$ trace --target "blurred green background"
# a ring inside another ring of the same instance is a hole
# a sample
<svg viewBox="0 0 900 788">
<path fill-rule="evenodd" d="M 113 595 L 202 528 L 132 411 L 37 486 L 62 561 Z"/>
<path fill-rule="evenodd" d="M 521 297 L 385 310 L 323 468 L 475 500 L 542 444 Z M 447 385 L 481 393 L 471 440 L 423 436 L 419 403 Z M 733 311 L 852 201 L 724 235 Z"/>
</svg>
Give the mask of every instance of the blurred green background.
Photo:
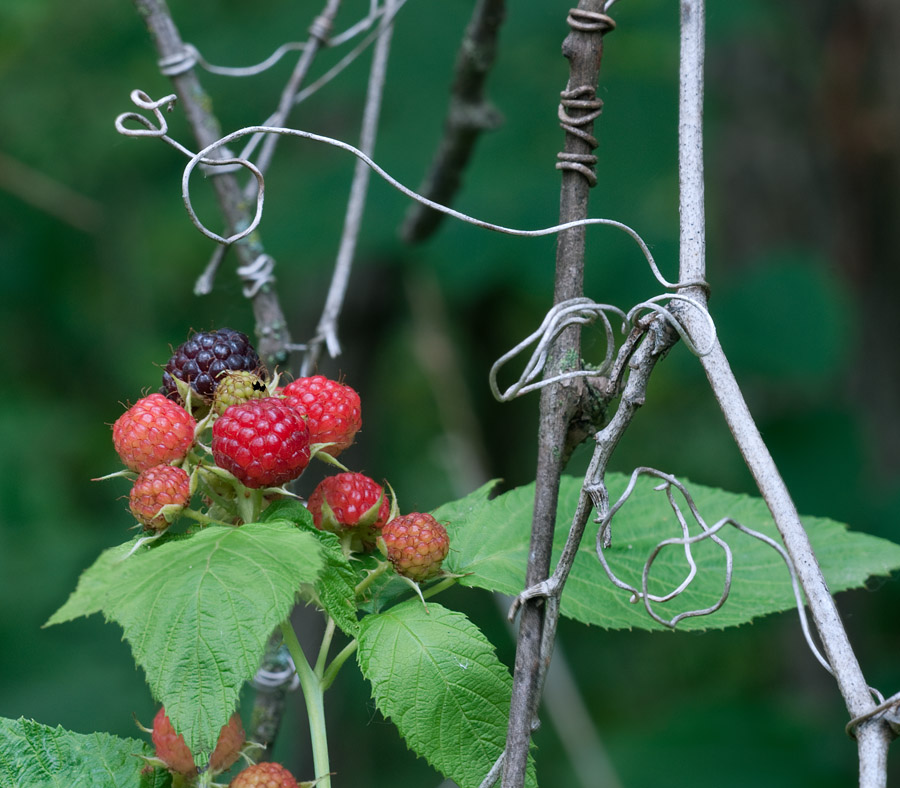
<svg viewBox="0 0 900 788">
<path fill-rule="evenodd" d="M 108 429 L 127 403 L 158 386 L 161 364 L 190 331 L 227 325 L 252 333 L 253 319 L 228 257 L 211 296 L 191 294 L 212 247 L 187 221 L 179 193 L 183 158 L 157 141 L 120 138 L 112 126 L 134 87 L 159 97 L 170 91 L 141 22 L 125 0 L 67 4 L 38 0 L 3 0 L 0 11 L 0 296 L 5 365 L 0 420 L 0 715 L 136 736 L 132 714 L 149 723 L 155 707 L 117 627 L 97 618 L 41 630 L 100 550 L 129 538 L 125 482 L 90 482 L 117 467 Z M 873 1 L 718 2 L 708 8 L 706 161 L 711 305 L 726 351 L 799 509 L 896 541 L 900 506 L 900 310 L 896 309 L 900 95 L 896 82 L 900 6 Z M 344 376 L 364 397 L 365 426 L 346 463 L 392 484 L 407 510 L 429 509 L 497 476 L 516 486 L 534 478 L 537 396 L 500 406 L 491 399 L 486 376 L 494 360 L 537 327 L 551 301 L 555 240 L 512 239 L 449 222 L 424 246 L 405 247 L 396 234 L 408 201 L 375 178 L 340 333 L 345 355 L 321 363 L 321 373 Z M 702 635 L 608 632 L 562 623 L 560 644 L 621 785 L 844 786 L 856 780 L 855 746 L 842 731 L 847 715 L 833 682 L 808 654 L 794 615 L 786 613 L 731 631 Z M 590 215 L 619 219 L 639 229 L 670 280 L 677 272 L 677 2 L 623 0 L 612 9 L 619 28 L 607 36 L 601 79 L 600 160 Z M 455 207 L 489 221 L 529 229 L 556 224 L 559 176 L 553 165 L 562 140 L 555 113 L 568 68 L 560 52 L 568 3 L 512 3 L 488 91 L 506 123 L 481 141 Z M 337 246 L 354 161 L 342 152 L 286 139 L 268 181 L 262 238 L 277 262 L 277 288 L 296 342 L 314 332 Z M 440 135 L 456 49 L 472 3 L 409 1 L 397 24 L 375 159 L 401 181 L 417 187 Z M 680 346 L 654 374 L 648 398 L 616 456 L 617 471 L 645 464 L 734 492 L 754 490 L 694 358 Z M 363 681 L 349 669 L 328 698 L 334 766 L 345 785 L 438 785 L 439 776 L 412 755 L 375 710 Z M 183 36 L 215 64 L 244 65 L 260 61 L 285 40 L 301 40 L 318 6 L 281 0 L 172 2 Z M 868 680 L 888 695 L 898 690 L 898 582 L 893 577 L 838 599 Z M 612 229 L 589 230 L 586 295 L 625 308 L 659 291 L 635 246 Z M 291 117 L 298 127 L 356 142 L 368 54 Z M 226 131 L 261 122 L 272 110 L 291 67 L 287 60 L 262 76 L 244 81 L 201 75 Z M 537 735 L 539 779 L 545 786 L 602 784 L 579 782 L 560 733 L 548 721 Z M 301 699 L 295 695 L 275 754 L 302 778 L 310 777 Z M 457 590 L 448 597 L 481 624 L 510 665 L 514 648 L 499 614 L 483 595 Z M 214 230 L 219 224 L 201 180 L 195 179 L 198 208 Z M 347 0 L 338 27 L 354 22 L 369 3 Z M 179 110 L 169 116 L 173 136 L 192 146 Z M 325 52 L 313 69 L 319 75 L 344 52 Z M 585 355 L 603 354 L 601 336 L 588 335 Z M 572 473 L 585 469 L 587 446 L 573 458 Z"/>
</svg>

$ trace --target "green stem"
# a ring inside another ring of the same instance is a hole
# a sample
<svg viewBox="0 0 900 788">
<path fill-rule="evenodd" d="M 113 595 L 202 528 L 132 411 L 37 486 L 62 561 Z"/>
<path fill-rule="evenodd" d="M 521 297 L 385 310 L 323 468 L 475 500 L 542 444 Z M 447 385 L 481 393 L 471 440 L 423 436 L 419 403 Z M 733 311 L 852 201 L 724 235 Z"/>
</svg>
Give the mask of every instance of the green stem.
<svg viewBox="0 0 900 788">
<path fill-rule="evenodd" d="M 374 581 L 376 579 L 387 570 L 390 564 L 386 561 L 379 564 L 377 568 L 371 571 L 355 588 L 355 593 L 356 597 L 360 597 Z"/>
<path fill-rule="evenodd" d="M 196 788 L 209 788 L 212 784 L 212 772 L 208 769 L 200 774 L 196 784 Z"/>
<path fill-rule="evenodd" d="M 194 509 L 183 509 L 179 514 L 206 525 L 216 525 L 234 527 L 234 523 L 229 523 L 212 518 Z"/>
<path fill-rule="evenodd" d="M 203 486 L 203 490 L 204 494 L 221 507 L 227 511 L 236 513 L 235 500 L 232 498 L 226 498 L 214 489 L 207 478 L 208 476 L 215 477 L 216 475 L 208 470 L 205 466 L 198 466 L 196 470 L 200 472 L 199 477 L 200 482 Z"/>
<path fill-rule="evenodd" d="M 325 671 L 321 681 L 322 689 L 326 690 L 331 686 L 343 664 L 358 648 L 358 641 L 355 639 L 342 649 L 336 656 Z"/>
<path fill-rule="evenodd" d="M 423 598 L 427 599 L 440 593 L 455 584 L 459 578 L 455 577 L 448 577 L 423 592 Z"/>
<path fill-rule="evenodd" d="M 257 522 L 261 511 L 262 506 L 263 494 L 262 490 L 245 488 L 245 492 L 239 489 L 236 501 L 239 514 L 244 523 L 248 523 Z"/>
<path fill-rule="evenodd" d="M 322 677 L 328 652 L 332 641 L 335 630 L 335 623 L 334 619 L 329 617 L 327 621 L 326 628 L 320 648 L 315 668 L 315 673 L 317 677 Z"/>
<path fill-rule="evenodd" d="M 323 698 L 324 688 L 323 683 L 310 666 L 300 645 L 290 621 L 286 619 L 281 625 L 283 640 L 294 662 L 296 670 L 304 695 L 309 722 L 315 773 L 318 788 L 331 788 L 328 750 Z"/>
</svg>

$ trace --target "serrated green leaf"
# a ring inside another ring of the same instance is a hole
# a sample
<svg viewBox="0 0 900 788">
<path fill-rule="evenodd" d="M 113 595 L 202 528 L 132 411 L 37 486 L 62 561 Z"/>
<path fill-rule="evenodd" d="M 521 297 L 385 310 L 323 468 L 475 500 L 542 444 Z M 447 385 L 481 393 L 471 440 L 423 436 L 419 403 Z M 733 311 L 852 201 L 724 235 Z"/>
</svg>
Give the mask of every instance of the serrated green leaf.
<svg viewBox="0 0 900 788">
<path fill-rule="evenodd" d="M 386 611 L 363 617 L 360 630 L 358 660 L 363 674 L 371 683 L 375 700 L 380 711 L 394 722 L 410 748 L 462 788 L 477 788 L 504 748 L 512 683 L 508 670 L 499 661 L 492 646 L 476 626 L 463 614 L 430 602 L 427 611 L 419 600 L 410 600 Z M 534 770 L 530 763 L 528 785 L 535 786 Z"/>
<path fill-rule="evenodd" d="M 79 579 L 76 589 L 62 607 L 53 614 L 43 626 L 45 627 L 70 621 L 76 618 L 102 612 L 110 589 L 115 583 L 115 579 L 124 567 L 123 560 L 130 552 L 139 536 L 129 542 L 105 550 L 91 566 L 83 572 Z"/>
<path fill-rule="evenodd" d="M 325 565 L 318 540 L 284 520 L 265 523 L 251 523 L 238 527 L 210 526 L 187 538 L 166 542 L 117 561 L 121 548 L 106 551 L 87 572 L 69 601 L 47 623 L 56 623 L 101 609 L 107 618 L 121 624 L 136 661 L 143 668 L 154 697 L 163 704 L 176 730 L 183 734 L 190 749 L 199 758 L 213 748 L 220 730 L 236 707 L 241 686 L 254 675 L 272 630 L 287 616 L 303 583 L 314 583 Z"/>
<path fill-rule="evenodd" d="M 283 519 L 294 523 L 297 527 L 313 536 L 321 545 L 325 566 L 314 585 L 316 601 L 346 635 L 356 638 L 359 628 L 355 590 L 359 577 L 343 554 L 339 537 L 335 534 L 317 529 L 308 510 L 299 503 L 292 501 L 279 501 L 267 508 L 260 521 L 268 522 Z"/>
<path fill-rule="evenodd" d="M 260 522 L 268 522 L 274 520 L 285 520 L 298 524 L 313 525 L 313 520 L 312 515 L 309 511 L 303 504 L 296 500 L 290 499 L 282 499 L 273 502 L 263 511 L 259 519 Z"/>
<path fill-rule="evenodd" d="M 460 583 L 513 595 L 522 591 L 528 553 L 534 492 L 533 483 L 488 500 L 486 486 L 466 498 L 437 509 L 434 516 L 448 524 L 452 547 L 444 568 L 465 575 Z M 769 546 L 728 526 L 718 534 L 731 546 L 734 556 L 734 575 L 730 594 L 723 607 L 712 615 L 682 620 L 677 626 L 686 629 L 716 629 L 745 623 L 757 617 L 795 607 L 788 570 L 778 553 Z M 630 594 L 612 585 L 597 558 L 595 548 L 597 525 L 589 523 L 563 596 L 561 612 L 570 618 L 611 629 L 625 628 L 660 629 L 641 604 L 630 603 Z M 634 492 L 613 520 L 613 547 L 605 553 L 611 567 L 621 579 L 640 589 L 643 566 L 658 542 L 682 534 L 664 493 L 652 490 L 659 480 L 642 476 Z M 869 576 L 886 575 L 900 567 L 900 546 L 872 536 L 848 531 L 846 526 L 824 518 L 804 517 L 803 521 L 831 591 L 835 592 L 862 586 Z M 761 499 L 684 482 L 708 525 L 728 516 L 782 543 L 767 507 Z M 662 617 L 670 618 L 679 612 L 710 607 L 721 597 L 724 579 L 724 553 L 708 541 L 695 546 L 694 553 L 700 571 L 688 590 L 674 601 L 653 606 Z M 688 573 L 682 547 L 666 547 L 652 564 L 650 592 L 675 589 Z M 565 542 L 583 481 L 579 478 L 562 477 L 553 553 L 558 557 Z M 612 473 L 606 478 L 613 503 L 627 484 L 628 476 Z"/>
<path fill-rule="evenodd" d="M 0 787 L 5 788 L 169 788 L 172 779 L 166 770 L 149 768 L 143 773 L 146 763 L 140 756 L 153 757 L 153 749 L 148 743 L 134 739 L 125 739 L 104 733 L 80 734 L 65 730 L 61 727 L 53 728 L 22 718 L 15 720 L 0 717 Z"/>
</svg>

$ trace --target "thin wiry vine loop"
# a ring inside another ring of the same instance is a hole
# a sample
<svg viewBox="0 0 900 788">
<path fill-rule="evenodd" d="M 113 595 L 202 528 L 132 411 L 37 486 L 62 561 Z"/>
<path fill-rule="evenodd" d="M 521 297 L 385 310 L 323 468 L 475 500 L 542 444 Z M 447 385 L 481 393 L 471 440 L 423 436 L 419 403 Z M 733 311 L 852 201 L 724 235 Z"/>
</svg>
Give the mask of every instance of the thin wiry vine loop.
<svg viewBox="0 0 900 788">
<path fill-rule="evenodd" d="M 689 296 L 678 294 L 662 294 L 646 300 L 634 306 L 627 314 L 627 321 L 634 326 L 638 315 L 645 310 L 649 310 L 663 317 L 677 332 L 691 353 L 699 357 L 707 356 L 716 346 L 717 342 L 716 338 L 717 334 L 715 324 L 706 306 L 699 301 Z M 681 322 L 670 310 L 658 303 L 664 300 L 678 300 L 688 304 L 700 312 L 704 317 L 709 325 L 710 333 L 706 347 L 701 350 L 697 346 Z"/>
<path fill-rule="evenodd" d="M 594 303 L 590 298 L 581 297 L 562 301 L 550 309 L 538 329 L 495 362 L 489 373 L 489 385 L 496 400 L 504 402 L 547 385 L 570 378 L 602 375 L 612 364 L 615 344 L 612 327 L 606 312 L 614 312 L 626 322 L 626 315 L 615 306 Z M 607 348 L 604 360 L 598 369 L 571 371 L 533 383 L 545 366 L 550 345 L 559 334 L 569 326 L 592 324 L 598 317 L 602 320 L 607 340 Z M 497 375 L 501 367 L 534 342 L 538 342 L 518 381 L 501 393 L 497 384 Z"/>
<path fill-rule="evenodd" d="M 606 508 L 606 514 L 597 519 L 600 525 L 596 541 L 596 553 L 612 584 L 632 594 L 632 601 L 643 601 L 647 613 L 659 623 L 672 629 L 684 618 L 708 615 L 721 608 L 730 593 L 733 568 L 730 548 L 717 534 L 727 525 L 772 547 L 781 557 L 788 569 L 802 630 L 810 651 L 821 665 L 833 676 L 833 670 L 813 641 L 805 610 L 805 603 L 793 563 L 784 548 L 768 536 L 745 526 L 729 517 L 720 520 L 711 526 L 706 523 L 685 486 L 671 475 L 649 467 L 639 467 L 634 470 L 626 488 L 615 504 Z M 605 557 L 613 518 L 630 497 L 640 475 L 655 476 L 663 481 L 655 490 L 664 491 L 681 528 L 682 536 L 663 540 L 651 552 L 644 565 L 640 589 L 618 579 Z M 719 546 L 727 556 L 723 591 L 716 603 L 704 609 L 687 611 L 666 619 L 656 613 L 651 603 L 668 601 L 683 593 L 698 574 L 695 561 L 690 554 L 692 545 L 708 539 Z M 649 594 L 649 580 L 652 564 L 665 546 L 683 546 L 690 569 L 686 578 L 674 591 L 662 596 Z M 691 536 L 689 525 L 674 497 L 672 487 L 681 493 L 694 520 L 700 526 L 701 532 Z M 593 499 L 605 486 L 599 483 L 588 489 Z"/>
<path fill-rule="evenodd" d="M 174 94 L 170 94 L 158 100 L 151 99 L 149 95 L 140 89 L 131 90 L 130 97 L 131 101 L 138 107 L 143 110 L 152 112 L 157 122 L 155 126 L 149 119 L 137 112 L 129 112 L 120 114 L 115 120 L 115 128 L 122 135 L 134 137 L 149 137 L 166 138 L 168 127 L 161 108 L 165 107 L 166 111 L 172 111 L 178 97 Z M 130 128 L 125 126 L 126 121 L 134 121 L 142 125 L 143 129 Z"/>
<path fill-rule="evenodd" d="M 900 692 L 893 695 L 886 700 L 878 691 L 870 687 L 870 689 L 878 700 L 879 704 L 868 712 L 854 718 L 847 723 L 845 729 L 850 738 L 856 738 L 856 729 L 863 723 L 873 719 L 883 719 L 888 722 L 895 736 L 900 736 Z"/>
<path fill-rule="evenodd" d="M 169 77 L 178 75 L 198 66 L 208 73 L 233 78 L 245 78 L 259 75 L 274 67 L 290 52 L 301 51 L 307 47 L 306 42 L 288 42 L 281 45 L 269 56 L 257 64 L 242 67 L 214 65 L 205 58 L 195 45 L 185 42 L 180 53 L 159 60 L 158 64 L 161 74 Z M 385 8 L 376 0 L 371 0 L 368 14 L 346 30 L 333 36 L 328 36 L 323 27 L 314 28 L 327 46 L 337 47 L 369 29 L 385 13 Z"/>
<path fill-rule="evenodd" d="M 193 153 L 158 129 L 153 134 L 125 128 L 119 121 L 123 118 L 132 118 L 150 129 L 150 122 L 133 112 L 117 118 L 116 129 L 128 136 L 156 136 L 189 157 L 182 179 L 183 199 L 192 221 L 200 232 L 219 243 L 230 244 L 252 233 L 258 226 L 261 219 L 264 200 L 264 179 L 255 165 L 243 156 L 232 156 L 218 159 L 209 157 L 216 150 L 248 135 L 275 134 L 295 137 L 325 144 L 347 151 L 361 160 L 391 186 L 408 197 L 432 209 L 477 227 L 517 237 L 538 237 L 555 234 L 576 227 L 599 225 L 608 226 L 624 232 L 637 244 L 656 279 L 667 289 L 677 289 L 690 286 L 706 286 L 705 281 L 671 282 L 662 275 L 646 243 L 634 229 L 619 221 L 603 218 L 590 218 L 577 220 L 535 230 L 523 230 L 483 221 L 424 197 L 401 183 L 353 145 L 334 138 L 298 129 L 260 125 L 247 127 L 232 132 L 207 146 L 197 153 Z M 205 227 L 192 211 L 189 190 L 190 173 L 200 163 L 216 168 L 220 172 L 227 168 L 243 167 L 249 169 L 257 181 L 257 212 L 249 226 L 235 235 L 223 237 Z M 144 92 L 136 91 L 141 96 L 151 101 Z"/>
</svg>

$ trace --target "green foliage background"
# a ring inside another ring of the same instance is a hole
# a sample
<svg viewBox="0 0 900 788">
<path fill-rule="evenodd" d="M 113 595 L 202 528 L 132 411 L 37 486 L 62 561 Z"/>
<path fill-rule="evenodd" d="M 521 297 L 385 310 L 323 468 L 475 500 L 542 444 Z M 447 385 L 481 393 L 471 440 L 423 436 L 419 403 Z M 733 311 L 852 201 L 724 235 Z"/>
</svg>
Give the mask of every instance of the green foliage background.
<svg viewBox="0 0 900 788">
<path fill-rule="evenodd" d="M 67 5 L 40 0 L 8 0 L 0 5 L 0 320 L 5 343 L 0 427 L 0 717 L 28 716 L 49 725 L 135 737 L 132 712 L 147 724 L 155 712 L 149 692 L 116 628 L 97 618 L 40 630 L 101 550 L 125 540 L 130 522 L 122 483 L 88 481 L 116 468 L 108 427 L 128 403 L 158 386 L 159 367 L 189 330 L 228 324 L 252 334 L 252 314 L 227 261 L 214 294 L 198 300 L 191 290 L 212 249 L 188 222 L 179 196 L 182 159 L 159 143 L 120 138 L 112 124 L 138 86 L 156 97 L 169 92 L 141 23 L 126 0 Z M 884 306 L 898 269 L 891 258 L 897 201 L 896 95 L 887 87 L 893 50 L 884 41 L 896 11 L 843 10 L 840 29 L 830 0 L 795 6 L 710 0 L 708 12 L 707 195 L 713 314 L 746 396 L 802 512 L 834 518 L 896 542 L 900 507 L 896 315 Z M 430 243 L 410 249 L 396 239 L 406 199 L 374 179 L 341 337 L 346 353 L 320 370 L 345 377 L 364 397 L 365 429 L 346 462 L 394 485 L 406 510 L 424 510 L 469 492 L 490 476 L 518 486 L 534 477 L 536 396 L 502 406 L 491 400 L 486 384 L 489 364 L 537 326 L 550 302 L 555 241 L 510 239 L 448 222 Z M 855 772 L 855 747 L 843 734 L 845 712 L 832 682 L 809 656 L 792 615 L 729 631 L 699 635 L 600 631 L 562 622 L 560 640 L 623 785 L 846 785 Z M 676 139 L 677 3 L 625 0 L 616 5 L 601 75 L 600 166 L 590 214 L 623 220 L 640 230 L 670 279 L 677 268 Z M 456 207 L 490 221 L 530 229 L 555 223 L 558 197 L 556 105 L 568 73 L 559 51 L 568 4 L 512 3 L 489 93 L 507 121 L 481 142 Z M 330 274 L 353 165 L 347 154 L 284 140 L 268 186 L 262 237 L 276 260 L 279 292 L 298 342 L 312 335 Z M 471 4 L 410 1 L 397 26 L 376 159 L 402 182 L 417 186 L 440 133 L 455 50 Z M 680 346 L 654 375 L 649 398 L 616 458 L 619 471 L 641 463 L 739 493 L 753 489 L 694 359 Z M 301 39 L 315 9 L 307 3 L 203 0 L 171 3 L 185 37 L 217 65 L 258 62 L 287 38 Z M 334 722 L 333 763 L 349 784 L 429 784 L 435 773 L 406 755 L 394 730 L 375 713 L 363 681 L 348 670 L 326 701 Z M 868 678 L 888 695 L 897 689 L 896 579 L 838 599 Z M 635 248 L 610 229 L 590 230 L 586 294 L 625 307 L 658 291 Z M 296 126 L 355 142 L 365 84 L 365 58 L 294 114 Z M 258 122 L 271 111 L 290 68 L 287 62 L 251 82 L 203 76 L 226 130 Z M 490 636 L 509 665 L 513 647 L 500 618 L 477 592 L 457 589 L 443 603 L 464 608 Z M 547 724 L 538 734 L 538 779 L 547 786 L 576 784 L 556 733 Z M 309 776 L 301 701 L 295 695 L 277 753 L 301 776 Z M 442 349 L 435 336 L 452 344 L 438 377 L 421 363 Z M 469 456 L 446 426 L 470 417 Z M 90 202 L 61 194 L 15 165 L 24 165 Z M 219 223 L 199 181 L 197 205 L 212 228 Z M 174 136 L 189 141 L 178 111 L 170 119 Z M 347 1 L 345 24 L 368 4 Z M 583 448 L 570 469 L 577 474 L 587 462 Z M 586 342 L 586 353 L 603 353 L 599 340 Z M 74 210 L 82 229 L 60 217 Z M 329 53 L 315 73 L 343 54 Z"/>
</svg>

